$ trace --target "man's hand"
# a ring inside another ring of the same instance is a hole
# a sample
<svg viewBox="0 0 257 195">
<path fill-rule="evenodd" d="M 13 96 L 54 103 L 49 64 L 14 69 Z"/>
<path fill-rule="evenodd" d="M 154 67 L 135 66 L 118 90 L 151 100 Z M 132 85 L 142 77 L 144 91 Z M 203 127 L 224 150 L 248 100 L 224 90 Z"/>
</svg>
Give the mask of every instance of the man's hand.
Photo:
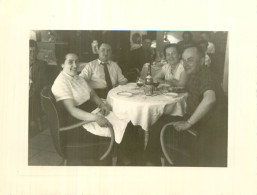
<svg viewBox="0 0 257 195">
<path fill-rule="evenodd" d="M 173 124 L 175 129 L 178 131 L 183 131 L 187 130 L 191 128 L 191 124 L 186 121 L 177 121 L 179 122 L 174 122 L 174 124 Z"/>
</svg>

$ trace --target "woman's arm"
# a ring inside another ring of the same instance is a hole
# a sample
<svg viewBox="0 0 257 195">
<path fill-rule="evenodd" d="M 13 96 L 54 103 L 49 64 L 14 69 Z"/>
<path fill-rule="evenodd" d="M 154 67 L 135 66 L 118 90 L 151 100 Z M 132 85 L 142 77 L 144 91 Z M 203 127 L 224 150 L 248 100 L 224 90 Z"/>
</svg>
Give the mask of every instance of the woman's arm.
<svg viewBox="0 0 257 195">
<path fill-rule="evenodd" d="M 160 83 L 161 84 L 165 83 L 165 76 L 162 70 L 154 76 L 153 80 Z"/>
<path fill-rule="evenodd" d="M 104 127 L 109 126 L 110 124 L 108 120 L 103 117 L 96 114 L 89 113 L 80 109 L 75 106 L 73 100 L 71 99 L 64 99 L 66 100 L 61 100 L 61 102 L 70 115 L 77 119 L 90 122 L 97 122 L 99 126 Z"/>
<path fill-rule="evenodd" d="M 63 104 L 65 108 L 69 113 L 72 116 L 77 119 L 90 122 L 96 121 L 96 115 L 94 114 L 92 114 L 82 110 L 82 109 L 77 108 L 74 104 L 73 100 L 71 99 L 66 99 L 61 101 Z"/>
<path fill-rule="evenodd" d="M 92 89 L 90 93 L 90 100 L 94 102 L 101 110 L 101 113 L 105 116 L 109 114 L 110 110 L 110 109 L 97 95 L 93 89 Z"/>
</svg>

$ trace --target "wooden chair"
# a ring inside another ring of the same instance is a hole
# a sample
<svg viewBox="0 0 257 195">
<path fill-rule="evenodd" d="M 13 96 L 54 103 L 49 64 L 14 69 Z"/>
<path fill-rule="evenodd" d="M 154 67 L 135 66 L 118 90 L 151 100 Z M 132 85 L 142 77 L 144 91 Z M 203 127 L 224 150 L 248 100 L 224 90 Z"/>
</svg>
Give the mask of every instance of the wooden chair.
<svg viewBox="0 0 257 195">
<path fill-rule="evenodd" d="M 47 116 L 50 130 L 51 132 L 52 138 L 55 148 L 57 152 L 64 160 L 65 165 L 69 164 L 69 160 L 77 160 L 81 161 L 82 160 L 93 159 L 104 160 L 112 151 L 114 143 L 114 132 L 112 128 L 108 128 L 111 134 L 111 138 L 103 141 L 97 142 L 90 141 L 86 143 L 87 142 L 78 142 L 75 140 L 79 137 L 76 135 L 72 135 L 73 131 L 75 132 L 77 128 L 85 124 L 87 122 L 82 121 L 75 124 L 71 124 L 67 126 L 62 126 L 62 120 L 63 115 L 52 94 L 50 87 L 45 87 L 41 92 L 41 101 L 43 109 Z M 66 132 L 70 133 L 68 138 Z M 102 137 L 99 136 L 100 141 Z"/>
<path fill-rule="evenodd" d="M 169 164 L 173 166 L 176 165 L 177 165 L 174 158 L 175 155 L 179 156 L 189 161 L 190 161 L 191 156 L 190 155 L 188 152 L 180 148 L 173 145 L 168 146 L 170 147 L 169 150 L 170 152 L 167 151 L 168 147 L 166 143 L 165 142 L 165 133 L 169 130 L 171 130 L 172 125 L 173 127 L 173 122 L 169 122 L 171 123 L 168 123 L 161 129 L 160 138 L 161 147 L 163 152 L 164 157 Z M 198 136 L 198 132 L 192 129 L 187 131 L 191 136 L 196 137 Z M 163 162 L 164 162 L 163 158 L 162 161 Z M 178 137 L 177 139 L 179 139 Z"/>
</svg>

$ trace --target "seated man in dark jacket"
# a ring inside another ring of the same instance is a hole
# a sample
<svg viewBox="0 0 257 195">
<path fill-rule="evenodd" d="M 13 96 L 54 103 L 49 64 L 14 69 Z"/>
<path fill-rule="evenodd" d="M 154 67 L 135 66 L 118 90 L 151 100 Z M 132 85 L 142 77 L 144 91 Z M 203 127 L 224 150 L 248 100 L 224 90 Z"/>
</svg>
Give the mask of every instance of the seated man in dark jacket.
<svg viewBox="0 0 257 195">
<path fill-rule="evenodd" d="M 138 47 L 139 48 L 135 48 L 129 52 L 129 58 L 125 72 L 126 72 L 126 76 L 129 81 L 132 82 L 136 81 L 137 76 L 139 76 L 140 71 L 141 71 L 144 64 L 152 62 L 154 58 L 153 54 L 153 50 L 151 47 L 151 39 L 147 36 L 146 35 L 142 37 L 142 46 L 140 46 L 141 40 L 141 35 L 140 37 L 139 33 L 136 33 L 132 36 L 132 40 Z"/>
<path fill-rule="evenodd" d="M 41 117 L 43 116 L 43 112 L 41 108 L 40 97 L 40 93 L 43 88 L 44 87 L 48 85 L 49 85 L 46 68 L 47 64 L 45 61 L 38 60 L 37 57 L 38 50 L 36 41 L 30 39 L 29 46 L 30 51 L 29 56 L 29 85 L 30 83 L 29 90 L 29 116 L 30 126 L 33 127 L 37 127 L 40 131 L 41 129 Z"/>
<path fill-rule="evenodd" d="M 190 152 L 192 156 L 190 162 L 183 162 L 183 165 L 192 166 L 225 166 L 226 164 L 226 125 L 225 126 L 226 121 L 222 120 L 220 110 L 224 105 L 222 100 L 224 99 L 221 88 L 217 83 L 214 76 L 209 69 L 203 66 L 204 60 L 204 54 L 198 46 L 191 45 L 185 49 L 182 56 L 184 68 L 189 77 L 186 87 L 188 92 L 187 105 L 187 114 L 182 118 L 175 118 L 167 115 L 162 117 L 151 127 L 149 143 L 148 144 L 145 153 L 146 160 L 149 165 L 160 165 L 160 157 L 161 153 L 160 140 L 160 130 L 167 122 L 175 122 L 173 131 L 178 132 L 171 136 L 170 137 L 170 142 L 175 141 L 184 149 Z M 198 130 L 199 136 L 195 139 L 190 139 L 193 137 L 186 131 L 192 128 Z M 173 136 L 177 133 L 178 138 Z M 225 128 L 222 127 L 224 124 Z"/>
</svg>

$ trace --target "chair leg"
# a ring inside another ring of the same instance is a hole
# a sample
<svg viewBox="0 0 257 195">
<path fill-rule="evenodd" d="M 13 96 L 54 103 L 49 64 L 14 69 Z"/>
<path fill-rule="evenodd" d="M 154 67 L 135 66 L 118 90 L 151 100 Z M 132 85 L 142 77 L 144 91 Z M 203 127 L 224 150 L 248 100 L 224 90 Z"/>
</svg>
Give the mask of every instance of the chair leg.
<svg viewBox="0 0 257 195">
<path fill-rule="evenodd" d="M 163 166 L 167 165 L 165 163 L 165 160 L 162 156 L 161 159 L 161 165 Z"/>
<path fill-rule="evenodd" d="M 63 164 L 65 166 L 69 165 L 68 164 L 67 159 L 64 159 Z"/>
<path fill-rule="evenodd" d="M 112 166 L 116 166 L 117 164 L 117 156 L 113 156 L 115 157 L 112 157 Z"/>
</svg>

